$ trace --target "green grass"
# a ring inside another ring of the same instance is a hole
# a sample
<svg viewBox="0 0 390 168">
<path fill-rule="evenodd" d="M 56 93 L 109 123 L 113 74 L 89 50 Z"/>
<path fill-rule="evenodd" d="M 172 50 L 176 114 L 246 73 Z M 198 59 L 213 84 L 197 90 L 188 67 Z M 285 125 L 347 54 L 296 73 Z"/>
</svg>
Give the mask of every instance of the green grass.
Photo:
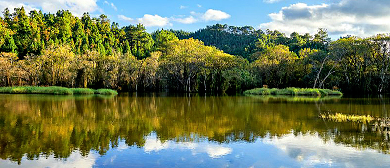
<svg viewBox="0 0 390 168">
<path fill-rule="evenodd" d="M 0 87 L 0 93 L 15 94 L 43 94 L 64 95 L 88 95 L 92 94 L 113 95 L 118 95 L 117 91 L 109 89 L 100 89 L 96 90 L 87 88 L 70 88 L 54 86 L 45 87 L 27 86 L 19 86 L 17 87 Z"/>
<path fill-rule="evenodd" d="M 339 91 L 332 90 L 328 89 L 322 89 L 302 88 L 296 88 L 293 87 L 289 88 L 282 89 L 270 88 L 257 88 L 245 91 L 244 94 L 259 95 L 282 95 L 301 96 L 334 96 L 341 95 L 343 94 Z"/>
<path fill-rule="evenodd" d="M 0 87 L 0 93 L 19 94 L 46 94 L 65 95 L 71 95 L 73 94 L 72 90 L 71 90 L 68 88 L 53 86 L 49 87 L 39 87 L 25 86 L 21 86 L 19 87 Z"/>
<path fill-rule="evenodd" d="M 327 101 L 331 101 L 340 99 L 343 96 L 331 96 L 333 95 L 327 96 L 300 96 L 282 95 L 252 95 L 248 94 L 247 96 L 251 97 L 257 100 L 259 100 L 263 102 L 276 101 L 298 102 L 310 102 Z"/>
<path fill-rule="evenodd" d="M 84 88 L 70 88 L 70 89 L 73 93 L 74 94 L 87 95 L 91 94 L 95 94 L 95 90 L 94 89 Z"/>
<path fill-rule="evenodd" d="M 117 91 L 109 89 L 99 89 L 95 91 L 95 94 L 106 95 L 116 95 L 119 93 Z"/>
</svg>

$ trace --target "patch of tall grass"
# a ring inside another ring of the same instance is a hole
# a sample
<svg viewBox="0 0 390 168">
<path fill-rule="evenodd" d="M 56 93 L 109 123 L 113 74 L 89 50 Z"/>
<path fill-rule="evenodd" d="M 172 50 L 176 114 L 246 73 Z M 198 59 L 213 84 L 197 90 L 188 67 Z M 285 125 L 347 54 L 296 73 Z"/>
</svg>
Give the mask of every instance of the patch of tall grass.
<svg viewBox="0 0 390 168">
<path fill-rule="evenodd" d="M 375 119 L 369 115 L 350 115 L 339 113 L 335 113 L 337 114 L 321 114 L 319 118 L 326 119 L 337 122 L 358 122 L 367 123 Z"/>
<path fill-rule="evenodd" d="M 278 101 L 297 102 L 310 102 L 327 101 L 331 101 L 340 99 L 343 96 L 331 96 L 333 95 L 327 96 L 300 96 L 282 95 L 249 95 L 248 93 L 248 96 L 260 101 L 264 102 L 273 101 Z"/>
<path fill-rule="evenodd" d="M 95 90 L 94 89 L 84 88 L 70 88 L 70 89 L 73 93 L 74 94 L 86 95 L 91 94 L 95 94 Z"/>
<path fill-rule="evenodd" d="M 100 89 L 96 90 L 87 88 L 70 88 L 55 86 L 44 87 L 30 86 L 18 86 L 16 87 L 0 87 L 0 93 L 13 94 L 43 94 L 64 95 L 87 95 L 92 94 L 113 95 L 118 95 L 117 91 L 109 89 Z"/>
<path fill-rule="evenodd" d="M 106 95 L 116 95 L 119 93 L 117 91 L 109 89 L 97 89 L 95 92 L 95 94 Z"/>
<path fill-rule="evenodd" d="M 289 88 L 282 89 L 272 88 L 257 88 L 245 91 L 244 94 L 261 95 L 286 95 L 297 96 L 295 95 L 302 96 L 320 96 L 341 95 L 343 94 L 339 91 L 327 89 L 323 89 L 303 88 L 297 88 L 291 87 Z"/>
<path fill-rule="evenodd" d="M 71 95 L 74 93 L 68 88 L 55 86 L 45 87 L 41 87 L 25 86 L 21 86 L 19 87 L 0 87 L 0 93 L 19 94 L 46 94 L 65 95 Z"/>
</svg>

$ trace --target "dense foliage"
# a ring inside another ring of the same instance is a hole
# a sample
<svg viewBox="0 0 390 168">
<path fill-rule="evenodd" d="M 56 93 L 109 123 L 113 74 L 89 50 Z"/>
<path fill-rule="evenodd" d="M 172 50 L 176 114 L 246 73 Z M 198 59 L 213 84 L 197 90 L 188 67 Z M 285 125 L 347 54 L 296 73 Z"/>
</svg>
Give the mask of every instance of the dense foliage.
<svg viewBox="0 0 390 168">
<path fill-rule="evenodd" d="M 196 92 L 210 92 L 241 91 L 245 89 L 266 85 L 277 88 L 295 87 L 312 88 L 327 88 L 340 89 L 344 92 L 358 91 L 376 93 L 388 92 L 389 68 L 390 64 L 389 49 L 390 35 L 379 35 L 369 38 L 345 37 L 335 41 L 331 41 L 325 29 L 320 29 L 316 35 L 292 33 L 289 38 L 280 32 L 268 30 L 264 32 L 248 26 L 238 27 L 217 24 L 195 32 L 159 30 L 149 34 L 143 25 L 132 25 L 121 27 L 116 23 L 111 23 L 105 14 L 93 19 L 87 12 L 81 18 L 73 16 L 69 11 L 62 10 L 54 14 L 44 14 L 40 11 L 32 11 L 27 14 L 23 8 L 16 8 L 12 14 L 7 8 L 0 19 L 0 86 L 12 86 L 19 85 L 44 86 L 48 85 L 72 87 L 109 88 L 120 90 L 142 90 L 149 91 L 162 90 Z"/>
<path fill-rule="evenodd" d="M 263 51 L 270 47 L 277 45 L 285 45 L 292 51 L 298 54 L 301 49 L 307 48 L 324 50 L 330 41 L 325 29 L 319 29 L 318 33 L 313 37 L 308 33 L 301 35 L 295 32 L 290 35 L 290 37 L 287 37 L 282 33 L 276 30 L 275 31 L 267 30 L 264 33 L 261 29 L 257 30 L 250 26 L 239 27 L 217 24 L 216 25 L 210 26 L 192 33 L 183 31 L 171 30 L 179 39 L 185 39 L 192 38 L 201 40 L 207 45 L 215 46 L 227 53 L 234 55 L 239 55 L 252 61 L 257 58 L 250 57 L 252 54 L 259 51 Z"/>
</svg>

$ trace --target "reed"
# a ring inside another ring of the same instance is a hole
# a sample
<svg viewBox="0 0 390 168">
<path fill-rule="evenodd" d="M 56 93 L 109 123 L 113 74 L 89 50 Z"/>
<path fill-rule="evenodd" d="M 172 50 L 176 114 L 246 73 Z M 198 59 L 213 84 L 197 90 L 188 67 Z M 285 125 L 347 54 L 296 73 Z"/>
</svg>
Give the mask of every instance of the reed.
<svg viewBox="0 0 390 168">
<path fill-rule="evenodd" d="M 368 123 L 375 119 L 369 115 L 351 115 L 339 113 L 335 113 L 337 114 L 322 114 L 321 113 L 320 118 L 330 120 L 337 122 L 357 122 Z"/>
</svg>

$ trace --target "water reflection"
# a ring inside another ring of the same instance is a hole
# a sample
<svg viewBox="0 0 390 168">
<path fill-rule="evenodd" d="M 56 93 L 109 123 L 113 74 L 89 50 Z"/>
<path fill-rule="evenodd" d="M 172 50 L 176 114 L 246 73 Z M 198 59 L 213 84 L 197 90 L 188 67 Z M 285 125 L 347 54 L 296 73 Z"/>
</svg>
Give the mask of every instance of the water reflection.
<svg viewBox="0 0 390 168">
<path fill-rule="evenodd" d="M 16 163 L 8 160 L 4 160 L 0 162 L 0 167 L 8 168 L 25 167 L 33 167 L 40 168 L 44 167 L 49 168 L 47 167 L 63 168 L 78 167 L 87 168 L 92 167 L 94 166 L 96 161 L 99 157 L 99 154 L 95 153 L 94 152 L 87 156 L 83 156 L 78 152 L 72 152 L 68 158 L 64 159 L 59 159 L 57 158 L 53 155 L 45 157 L 46 156 L 42 156 L 38 159 L 34 160 L 28 159 L 25 155 L 22 159 L 22 163 L 21 165 L 15 164 Z"/>
<path fill-rule="evenodd" d="M 225 146 L 221 144 L 212 143 L 200 144 L 198 141 L 197 143 L 191 142 L 175 142 L 171 141 L 161 142 L 161 140 L 157 138 L 155 134 L 151 134 L 151 135 L 145 137 L 145 143 L 143 148 L 146 153 L 157 152 L 161 150 L 167 149 L 172 150 L 177 149 L 181 150 L 186 149 L 191 150 L 192 155 L 195 155 L 199 153 L 207 153 L 209 157 L 214 158 L 219 158 L 232 152 L 232 148 Z"/>
<path fill-rule="evenodd" d="M 324 141 L 316 134 L 310 134 L 300 135 L 296 136 L 292 134 L 288 134 L 280 138 L 272 138 L 264 142 L 273 145 L 284 152 L 290 157 L 295 159 L 295 161 L 299 162 L 301 166 L 306 167 L 387 167 L 390 163 L 389 156 L 381 154 L 374 150 L 370 149 L 366 149 L 360 150 L 347 145 L 344 145 L 336 143 L 332 139 L 328 141 Z"/>
<path fill-rule="evenodd" d="M 324 120 L 317 116 L 322 112 L 333 112 L 381 117 L 387 116 L 386 105 L 390 103 L 388 99 L 348 99 L 342 98 L 316 99 L 268 97 L 222 96 L 167 96 L 152 95 L 144 96 L 124 95 L 116 97 L 24 95 L 0 95 L 0 158 L 0 168 L 20 165 L 24 167 L 39 167 L 39 163 L 53 167 L 63 164 L 70 167 L 110 166 L 115 167 L 126 167 L 125 162 L 134 163 L 133 167 L 170 167 L 174 166 L 219 167 L 231 166 L 242 167 L 258 166 L 263 167 L 275 167 L 286 166 L 291 167 L 314 166 L 318 167 L 359 165 L 370 164 L 377 166 L 389 165 L 389 144 L 387 134 L 373 129 L 371 124 L 351 122 L 340 123 Z M 80 166 L 66 165 L 75 163 Z M 51 163 L 54 159 L 57 164 Z"/>
</svg>

